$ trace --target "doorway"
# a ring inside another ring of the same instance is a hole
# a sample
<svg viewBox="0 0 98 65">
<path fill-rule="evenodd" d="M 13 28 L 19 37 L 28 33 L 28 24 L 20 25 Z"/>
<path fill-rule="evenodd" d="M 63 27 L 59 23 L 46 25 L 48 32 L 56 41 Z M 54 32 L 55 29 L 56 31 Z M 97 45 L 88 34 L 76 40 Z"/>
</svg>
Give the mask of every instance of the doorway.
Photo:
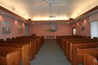
<svg viewBox="0 0 98 65">
<path fill-rule="evenodd" d="M 29 25 L 27 24 L 25 24 L 25 35 L 28 36 L 29 34 Z"/>
<path fill-rule="evenodd" d="M 72 35 L 76 35 L 76 27 L 73 27 L 72 30 Z"/>
</svg>

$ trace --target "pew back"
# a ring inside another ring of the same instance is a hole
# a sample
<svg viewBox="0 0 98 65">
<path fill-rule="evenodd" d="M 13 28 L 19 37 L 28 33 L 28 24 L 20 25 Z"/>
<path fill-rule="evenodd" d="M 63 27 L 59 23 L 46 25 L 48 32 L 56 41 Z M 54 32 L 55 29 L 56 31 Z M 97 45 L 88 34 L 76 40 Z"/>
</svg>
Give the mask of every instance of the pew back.
<svg viewBox="0 0 98 65">
<path fill-rule="evenodd" d="M 74 53 L 75 55 L 74 54 L 73 58 L 72 62 L 73 60 L 72 65 L 77 65 L 82 62 L 83 62 L 83 56 L 86 54 L 92 55 L 98 57 L 98 48 L 88 48 L 82 49 L 84 48 L 80 49 L 82 48 L 76 48 L 76 52 Z"/>
<path fill-rule="evenodd" d="M 0 65 L 19 65 L 20 64 L 19 61 L 19 50 L 15 49 L 16 48 L 4 47 L 0 47 Z"/>
<path fill-rule="evenodd" d="M 12 43 L 14 44 L 10 43 L 6 44 L 8 43 L 0 43 L 0 47 L 7 47 L 16 48 L 20 50 L 19 53 L 20 51 L 19 55 L 20 53 L 20 59 L 22 60 L 23 64 L 24 65 L 30 65 L 30 60 L 29 56 L 30 58 L 29 53 L 29 45 L 27 44 L 22 44 Z"/>
</svg>

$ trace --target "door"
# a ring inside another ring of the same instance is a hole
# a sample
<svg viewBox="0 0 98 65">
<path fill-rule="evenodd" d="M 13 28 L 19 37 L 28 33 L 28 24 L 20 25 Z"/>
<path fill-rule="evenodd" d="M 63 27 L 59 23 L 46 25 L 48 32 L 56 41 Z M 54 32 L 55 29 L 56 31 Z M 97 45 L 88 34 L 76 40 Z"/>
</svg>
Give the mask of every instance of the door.
<svg viewBox="0 0 98 65">
<path fill-rule="evenodd" d="M 29 25 L 27 24 L 25 24 L 25 35 L 28 36 L 29 34 Z"/>
<path fill-rule="evenodd" d="M 72 30 L 72 35 L 76 35 L 76 27 L 73 27 Z"/>
</svg>

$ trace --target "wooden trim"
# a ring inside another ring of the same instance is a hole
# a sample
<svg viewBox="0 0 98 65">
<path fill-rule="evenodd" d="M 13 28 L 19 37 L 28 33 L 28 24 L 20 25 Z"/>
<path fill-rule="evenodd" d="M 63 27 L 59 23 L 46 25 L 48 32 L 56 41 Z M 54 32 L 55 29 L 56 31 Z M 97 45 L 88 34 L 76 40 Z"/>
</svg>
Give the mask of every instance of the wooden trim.
<svg viewBox="0 0 98 65">
<path fill-rule="evenodd" d="M 34 21 L 30 20 L 30 21 L 25 19 L 25 18 L 22 17 L 16 14 L 5 8 L 1 6 L 0 5 L 0 9 L 5 11 L 6 12 L 7 12 L 23 20 L 29 22 L 49 22 L 47 21 L 52 22 L 70 22 L 70 20 L 44 20 Z"/>
<path fill-rule="evenodd" d="M 40 21 L 42 20 L 36 21 L 29 21 L 22 17 L 12 12 L 5 8 L 1 6 L 0 5 L 0 9 L 5 11 L 6 12 L 7 12 L 21 19 L 25 21 L 32 22 L 48 22 L 46 21 L 52 22 L 50 21 L 55 22 L 70 22 L 72 20 L 47 20 L 43 21 L 45 20 Z M 87 14 L 88 13 L 92 12 L 93 11 L 98 9 L 98 6 L 95 7 L 84 13 L 77 17 L 77 18 Z"/>
<path fill-rule="evenodd" d="M 95 7 L 85 12 L 79 16 L 77 18 L 87 14 L 93 11 L 98 9 L 98 6 Z"/>
<path fill-rule="evenodd" d="M 16 14 L 5 8 L 1 6 L 0 5 L 0 10 L 2 10 L 11 14 L 25 21 L 26 21 L 26 19 Z"/>
<path fill-rule="evenodd" d="M 70 22 L 70 20 L 39 20 L 37 21 L 28 21 L 31 22 Z"/>
</svg>

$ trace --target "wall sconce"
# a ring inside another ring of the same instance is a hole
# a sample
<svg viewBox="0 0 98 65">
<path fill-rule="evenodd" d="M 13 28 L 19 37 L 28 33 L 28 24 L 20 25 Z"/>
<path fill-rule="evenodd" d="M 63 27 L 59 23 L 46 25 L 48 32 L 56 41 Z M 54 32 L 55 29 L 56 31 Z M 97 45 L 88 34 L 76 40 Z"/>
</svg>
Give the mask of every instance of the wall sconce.
<svg viewBox="0 0 98 65">
<path fill-rule="evenodd" d="M 18 22 L 15 20 L 16 21 L 14 21 L 17 26 Z"/>
<path fill-rule="evenodd" d="M 23 27 L 25 26 L 24 22 L 23 25 L 22 23 Z"/>
<path fill-rule="evenodd" d="M 3 20 L 3 18 L 0 14 L 0 22 L 4 21 Z"/>
<path fill-rule="evenodd" d="M 83 22 L 83 24 L 86 24 L 87 22 L 86 18 Z"/>
<path fill-rule="evenodd" d="M 79 22 L 75 23 L 78 25 L 76 26 L 79 26 Z"/>
</svg>

